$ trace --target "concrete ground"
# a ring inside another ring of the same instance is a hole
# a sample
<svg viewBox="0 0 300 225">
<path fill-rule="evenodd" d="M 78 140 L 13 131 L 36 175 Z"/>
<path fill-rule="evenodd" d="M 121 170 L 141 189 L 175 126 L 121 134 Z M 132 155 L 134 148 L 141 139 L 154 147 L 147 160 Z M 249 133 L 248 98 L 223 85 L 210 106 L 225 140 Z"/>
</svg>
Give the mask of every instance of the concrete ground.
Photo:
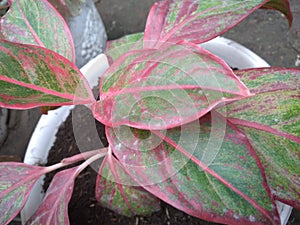
<svg viewBox="0 0 300 225">
<path fill-rule="evenodd" d="M 287 22 L 283 16 L 279 12 L 260 10 L 254 13 L 238 26 L 227 33 L 224 36 L 232 39 L 247 47 L 255 52 L 267 61 L 271 65 L 275 66 L 294 67 L 300 68 L 300 0 L 290 0 L 292 10 L 294 14 L 294 25 L 289 30 Z M 154 0 L 94 0 L 95 4 L 101 15 L 104 22 L 109 39 L 114 39 L 124 36 L 122 35 L 143 31 L 147 15 Z M 300 224 L 300 218 L 299 213 L 294 212 L 294 224 Z M 19 158 L 23 157 L 24 151 L 17 152 L 11 152 L 11 154 Z M 31 130 L 24 131 L 24 132 L 27 139 Z M 11 145 L 15 145 L 19 140 L 11 141 Z M 5 147 L 5 154 L 10 147 L 8 142 L 8 146 Z M 0 154 L 1 156 L 1 147 Z"/>
</svg>

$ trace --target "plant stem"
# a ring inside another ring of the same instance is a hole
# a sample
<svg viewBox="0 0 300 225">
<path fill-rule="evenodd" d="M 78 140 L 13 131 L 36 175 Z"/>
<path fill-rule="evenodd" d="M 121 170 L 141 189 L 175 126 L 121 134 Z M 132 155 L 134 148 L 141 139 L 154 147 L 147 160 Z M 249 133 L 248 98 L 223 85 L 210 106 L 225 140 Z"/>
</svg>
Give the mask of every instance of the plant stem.
<svg viewBox="0 0 300 225">
<path fill-rule="evenodd" d="M 58 169 L 75 163 L 83 160 L 88 159 L 81 165 L 86 165 L 84 164 L 88 163 L 84 168 L 91 163 L 97 159 L 104 157 L 107 153 L 107 148 L 103 148 L 101 149 L 95 150 L 82 153 L 79 154 L 74 156 L 69 157 L 64 159 L 59 163 L 46 167 L 44 173 L 48 173 Z M 81 168 L 81 167 L 82 166 L 78 167 Z"/>
<path fill-rule="evenodd" d="M 91 157 L 84 162 L 78 167 L 76 171 L 76 175 L 74 176 L 76 176 L 89 165 L 95 161 L 105 156 L 106 154 L 107 153 L 103 154 L 99 153 L 100 154 L 97 154 Z"/>
<path fill-rule="evenodd" d="M 105 153 L 106 154 L 108 150 L 108 148 L 101 148 L 103 149 L 99 149 L 86 152 L 80 153 L 80 154 L 69 157 L 62 160 L 61 163 L 70 164 L 75 163 L 79 161 L 81 161 L 87 158 L 89 158 L 97 154 L 101 154 Z"/>
</svg>

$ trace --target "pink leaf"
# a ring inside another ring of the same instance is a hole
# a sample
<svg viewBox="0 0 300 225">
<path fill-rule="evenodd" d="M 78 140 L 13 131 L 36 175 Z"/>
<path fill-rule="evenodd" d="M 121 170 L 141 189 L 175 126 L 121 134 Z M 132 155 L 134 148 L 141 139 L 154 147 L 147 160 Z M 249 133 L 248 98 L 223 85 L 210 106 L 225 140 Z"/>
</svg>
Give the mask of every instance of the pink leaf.
<svg viewBox="0 0 300 225">
<path fill-rule="evenodd" d="M 12 43 L 4 41 L 0 41 L 0 55 L 1 59 L 0 66 L 0 84 L 1 88 L 0 99 L 0 107 L 24 109 L 40 106 L 56 106 L 76 104 L 85 104 L 94 102 L 95 100 L 88 84 L 84 77 L 74 64 L 56 53 L 47 49 L 37 46 Z"/>
<path fill-rule="evenodd" d="M 5 39 L 9 41 L 25 44 L 32 44 L 47 48 L 54 51 L 75 63 L 75 51 L 72 36 L 67 24 L 54 7 L 45 0 L 15 0 L 11 2 L 9 11 L 2 17 L 0 25 L 2 36 Z"/>
<path fill-rule="evenodd" d="M 32 188 L 34 184 L 45 171 L 42 167 L 28 165 L 21 163 L 14 163 L 8 162 L 6 163 L 0 163 L 0 224 L 6 225 L 20 212 L 26 202 Z"/>
<path fill-rule="evenodd" d="M 166 0 L 164 1 L 160 1 L 154 4 L 149 14 L 147 21 L 145 30 L 144 43 L 144 48 L 152 48 L 165 42 L 170 42 L 177 43 L 182 40 L 186 40 L 197 44 L 202 43 L 222 34 L 243 20 L 250 14 L 268 1 L 269 0 L 244 1 L 228 0 L 224 1 L 216 0 L 205 1 L 197 0 Z"/>
<path fill-rule="evenodd" d="M 267 225 L 279 223 L 279 217 L 270 193 L 262 167 L 246 136 L 230 123 L 225 124 L 225 119 L 214 113 L 212 117 L 207 116 L 203 117 L 198 121 L 165 131 L 156 131 L 138 130 L 124 126 L 113 128 L 107 128 L 107 136 L 114 154 L 133 179 L 147 190 L 164 201 L 189 214 L 209 221 L 230 224 L 263 224 Z"/>
<path fill-rule="evenodd" d="M 222 60 L 196 45 L 184 42 L 179 45 L 164 45 L 157 49 L 148 49 L 131 51 L 118 58 L 102 77 L 100 83 L 100 100 L 94 106 L 94 111 L 95 117 L 107 126 L 129 125 L 137 128 L 146 129 L 164 129 L 177 126 L 194 120 L 200 117 L 209 111 L 217 105 L 221 103 L 235 100 L 249 96 L 248 90 L 234 74 L 228 65 Z"/>
<path fill-rule="evenodd" d="M 78 174 L 78 166 L 76 167 L 59 172 L 55 175 L 47 191 L 43 201 L 35 213 L 26 223 L 26 225 L 58 225 L 69 225 L 68 210 L 68 204 L 70 200 L 73 191 L 74 183 L 75 179 Z"/>
</svg>

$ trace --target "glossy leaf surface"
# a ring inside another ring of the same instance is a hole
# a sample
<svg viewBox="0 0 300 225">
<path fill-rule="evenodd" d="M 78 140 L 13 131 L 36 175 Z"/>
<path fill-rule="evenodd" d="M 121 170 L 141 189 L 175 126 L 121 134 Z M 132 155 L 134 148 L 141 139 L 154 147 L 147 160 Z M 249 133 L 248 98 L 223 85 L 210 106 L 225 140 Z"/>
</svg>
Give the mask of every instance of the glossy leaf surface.
<svg viewBox="0 0 300 225">
<path fill-rule="evenodd" d="M 34 214 L 26 223 L 26 225 L 69 225 L 68 208 L 68 204 L 71 198 L 73 190 L 74 184 L 75 179 L 78 174 L 77 167 L 73 167 L 75 168 L 67 169 L 57 173 L 54 177 L 49 187 L 48 188 L 42 203 Z"/>
<path fill-rule="evenodd" d="M 147 48 L 151 48 L 165 42 L 171 42 L 176 43 L 182 40 L 190 41 L 198 44 L 202 43 L 222 34 L 243 20 L 250 14 L 268 1 L 269 0 L 236 1 L 238 0 L 212 0 L 206 1 L 196 0 L 188 0 L 184 1 L 180 0 L 167 0 L 163 1 L 160 1 L 154 4 L 148 16 L 145 30 L 144 45 Z"/>
<path fill-rule="evenodd" d="M 0 107 L 25 109 L 40 106 L 55 106 L 75 104 L 93 103 L 94 99 L 90 87 L 81 73 L 71 62 L 54 52 L 37 46 L 12 43 L 4 41 L 0 41 L 0 84 L 1 88 L 0 99 Z"/>
<path fill-rule="evenodd" d="M 265 69 L 255 69 L 236 72 L 255 95 L 253 97 L 236 102 L 229 105 L 224 112 L 220 109 L 220 113 L 226 113 L 230 121 L 235 124 L 246 133 L 252 145 L 259 156 L 265 169 L 267 179 L 276 198 L 293 206 L 299 208 L 300 196 L 300 94 L 300 70 L 295 69 L 267 68 Z"/>
<path fill-rule="evenodd" d="M 5 225 L 9 223 L 20 211 L 23 207 L 27 199 L 34 184 L 44 172 L 42 167 L 33 166 L 20 163 L 0 163 L 0 224 Z"/>
<path fill-rule="evenodd" d="M 96 185 L 96 198 L 100 204 L 122 215 L 128 216 L 141 215 L 148 215 L 159 210 L 160 208 L 160 200 L 158 199 L 147 191 L 137 185 L 126 173 L 120 165 L 117 160 L 110 156 L 106 157 L 102 164 L 102 165 L 98 174 Z"/>
<path fill-rule="evenodd" d="M 100 83 L 100 99 L 94 106 L 95 117 L 104 124 L 113 127 L 121 125 L 129 125 L 137 128 L 146 129 L 164 129 L 176 126 L 195 120 L 209 111 L 218 104 L 242 98 L 249 95 L 248 90 L 234 74 L 224 61 L 200 47 L 191 43 L 182 43 L 182 45 L 165 45 L 158 49 L 148 49 L 131 51 L 119 58 L 106 72 L 102 77 Z"/>
<path fill-rule="evenodd" d="M 200 119 L 200 123 L 196 121 L 179 128 L 174 128 L 165 132 L 159 131 L 147 131 L 132 129 L 128 129 L 124 126 L 119 128 L 107 128 L 107 135 L 114 153 L 131 177 L 148 191 L 177 208 L 191 215 L 210 221 L 231 224 L 279 224 L 279 218 L 269 190 L 264 177 L 261 166 L 256 155 L 245 136 L 232 124 L 224 124 L 224 120 L 215 116 L 211 118 L 205 116 Z M 221 141 L 216 146 L 216 140 Z"/>
<path fill-rule="evenodd" d="M 72 36 L 67 24 L 61 16 L 52 5 L 45 0 L 13 0 L 9 10 L 1 19 L 1 32 L 4 39 L 13 42 L 36 45 L 47 48 L 54 51 L 75 63 L 75 51 Z"/>
</svg>

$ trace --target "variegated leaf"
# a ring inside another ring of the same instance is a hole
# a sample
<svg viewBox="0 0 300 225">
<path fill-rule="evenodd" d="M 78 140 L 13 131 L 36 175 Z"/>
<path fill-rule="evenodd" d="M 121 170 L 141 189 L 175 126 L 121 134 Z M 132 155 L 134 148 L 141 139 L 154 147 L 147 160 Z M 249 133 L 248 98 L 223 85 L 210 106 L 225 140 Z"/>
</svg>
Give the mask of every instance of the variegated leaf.
<svg viewBox="0 0 300 225">
<path fill-rule="evenodd" d="M 4 41 L 0 41 L 0 84 L 1 88 L 0 99 L 0 106 L 2 107 L 22 109 L 31 108 L 39 106 L 56 106 L 76 104 L 82 104 L 93 103 L 95 100 L 88 84 L 84 77 L 74 64 L 58 54 L 49 50 L 38 46 L 18 44 Z"/>
<path fill-rule="evenodd" d="M 100 204 L 122 215 L 128 216 L 141 215 L 148 215 L 159 210 L 160 208 L 160 200 L 141 187 L 129 177 L 116 159 L 111 155 L 105 158 L 98 174 L 96 185 L 96 197 Z"/>
<path fill-rule="evenodd" d="M 78 166 L 70 169 L 67 169 L 57 173 L 54 177 L 49 187 L 48 188 L 42 203 L 37 210 L 33 215 L 26 223 L 26 225 L 69 225 L 68 208 L 68 204 L 70 200 L 73 191 L 74 183 L 75 179 L 78 174 Z"/>
<path fill-rule="evenodd" d="M 45 170 L 41 167 L 28 165 L 21 163 L 6 162 L 4 163 L 0 163 L 0 224 L 5 225 L 14 219 L 18 214 L 24 206 L 26 202 L 34 183 L 38 180 Z"/>
<path fill-rule="evenodd" d="M 160 1 L 154 4 L 149 14 L 145 30 L 144 41 L 144 48 L 154 48 L 165 42 L 177 43 L 180 41 L 185 40 L 199 44 L 221 35 L 239 23 L 253 12 L 265 4 L 268 3 L 266 7 L 276 9 L 282 11 L 288 18 L 291 23 L 291 15 L 289 5 L 283 2 L 284 0 L 273 0 L 270 2 L 266 0 L 239 1 L 235 0 L 210 0 L 206 1 L 198 0 L 166 0 L 164 1 Z"/>
<path fill-rule="evenodd" d="M 177 208 L 193 216 L 210 221 L 235 225 L 240 224 L 279 224 L 279 217 L 277 212 L 260 163 L 246 136 L 230 123 L 226 124 L 226 120 L 216 114 L 211 118 L 207 116 L 203 117 L 198 121 L 165 131 L 154 131 L 138 130 L 124 126 L 117 128 L 107 128 L 107 136 L 114 153 L 122 165 L 133 179 L 154 195 Z"/>
<path fill-rule="evenodd" d="M 2 36 L 5 39 L 9 41 L 25 44 L 32 44 L 47 48 L 54 51 L 75 63 L 75 51 L 72 36 L 67 24 L 54 7 L 46 0 L 12 0 L 11 2 L 9 11 L 1 18 L 0 25 Z"/>
<path fill-rule="evenodd" d="M 123 37 L 116 40 L 112 40 L 107 42 L 106 50 L 106 54 L 111 64 L 118 58 L 122 55 L 129 51 L 142 49 L 143 47 L 143 33 L 136 33 L 134 34 L 126 35 Z"/>
<path fill-rule="evenodd" d="M 191 43 L 184 42 L 179 45 L 165 45 L 158 49 L 148 49 L 131 51 L 125 54 L 117 60 L 113 64 L 102 77 L 100 83 L 100 100 L 95 104 L 93 109 L 96 119 L 109 126 L 129 125 L 137 128 L 146 129 L 164 129 L 177 126 L 195 120 L 209 111 L 218 104 L 243 98 L 249 95 L 248 89 L 243 84 L 234 74 L 230 68 L 224 61 L 198 46 Z"/>
<path fill-rule="evenodd" d="M 225 108 L 218 110 L 223 114 L 228 116 L 229 120 L 245 132 L 250 142 L 259 156 L 265 169 L 266 175 L 274 196 L 280 200 L 295 207 L 300 208 L 300 131 L 300 70 L 296 69 L 276 68 L 266 68 L 262 69 L 255 69 L 238 71 L 236 72 L 255 95 L 253 97 L 236 102 L 229 105 Z"/>
</svg>

